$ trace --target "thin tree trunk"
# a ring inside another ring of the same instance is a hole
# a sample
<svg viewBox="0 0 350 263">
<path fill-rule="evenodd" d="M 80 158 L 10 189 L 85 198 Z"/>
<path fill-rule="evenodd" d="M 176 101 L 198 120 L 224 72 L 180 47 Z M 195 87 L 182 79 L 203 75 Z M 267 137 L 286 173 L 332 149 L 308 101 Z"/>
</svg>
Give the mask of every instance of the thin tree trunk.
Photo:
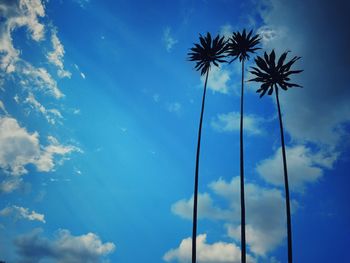
<svg viewBox="0 0 350 263">
<path fill-rule="evenodd" d="M 244 179 L 244 158 L 243 137 L 243 118 L 244 110 L 243 112 L 244 106 L 244 60 L 242 60 L 242 81 L 241 94 L 240 117 L 240 191 L 241 213 L 241 261 L 242 263 L 246 263 L 246 246 L 245 225 L 245 200 Z"/>
<path fill-rule="evenodd" d="M 205 100 L 209 70 L 208 69 L 206 76 L 203 93 L 201 110 L 199 126 L 198 135 L 198 139 L 196 157 L 195 178 L 194 191 L 194 195 L 193 216 L 193 221 L 192 242 L 192 263 L 196 263 L 196 247 L 197 225 L 197 214 L 198 192 L 198 183 L 199 165 L 200 149 L 201 137 L 202 123 L 204 111 Z"/>
<path fill-rule="evenodd" d="M 285 193 L 286 207 L 287 225 L 288 247 L 288 263 L 292 263 L 292 234 L 291 217 L 290 206 L 289 187 L 287 169 L 287 164 L 285 147 L 284 136 L 282 119 L 280 105 L 279 100 L 278 89 L 276 86 L 275 90 L 277 103 L 279 118 L 280 129 L 281 139 L 282 150 L 283 164 L 284 171 Z"/>
</svg>

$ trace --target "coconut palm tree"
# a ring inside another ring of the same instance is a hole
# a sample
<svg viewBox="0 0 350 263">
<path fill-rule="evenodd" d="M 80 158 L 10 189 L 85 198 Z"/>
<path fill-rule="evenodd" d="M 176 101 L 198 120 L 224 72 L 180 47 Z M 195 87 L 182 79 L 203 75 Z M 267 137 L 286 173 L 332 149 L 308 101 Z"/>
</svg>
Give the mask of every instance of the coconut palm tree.
<svg viewBox="0 0 350 263">
<path fill-rule="evenodd" d="M 202 124 L 204 109 L 206 93 L 208 77 L 210 69 L 212 64 L 219 67 L 219 63 L 226 62 L 224 59 L 227 48 L 226 42 L 222 36 L 221 38 L 218 34 L 213 40 L 209 32 L 206 36 L 199 35 L 200 44 L 193 44 L 195 45 L 188 54 L 190 61 L 195 61 L 196 63 L 195 69 L 201 72 L 201 75 L 205 75 L 205 81 L 203 93 L 199 125 L 196 158 L 194 193 L 193 218 L 192 245 L 192 263 L 196 263 L 196 247 L 197 225 L 197 214 L 198 192 L 198 185 L 199 163 L 200 150 L 201 136 Z"/>
<path fill-rule="evenodd" d="M 284 174 L 285 192 L 287 223 L 288 247 L 288 262 L 292 263 L 292 228 L 291 223 L 290 202 L 289 187 L 287 169 L 287 164 L 285 146 L 284 135 L 281 111 L 279 99 L 279 87 L 284 90 L 288 90 L 288 88 L 297 87 L 301 87 L 300 85 L 289 82 L 291 75 L 302 72 L 304 70 L 290 70 L 292 65 L 301 58 L 296 56 L 284 65 L 288 52 L 284 52 L 279 58 L 277 64 L 275 61 L 276 56 L 273 49 L 269 55 L 265 52 L 263 58 L 258 56 L 255 60 L 257 67 L 252 67 L 253 71 L 249 71 L 256 76 L 255 78 L 248 80 L 262 83 L 260 88 L 256 91 L 260 93 L 260 97 L 264 96 L 267 91 L 269 96 L 275 91 L 279 120 L 281 139 Z"/>
<path fill-rule="evenodd" d="M 230 63 L 238 58 L 242 65 L 241 92 L 240 115 L 240 190 L 241 212 L 241 262 L 246 263 L 246 248 L 245 225 L 245 210 L 244 175 L 244 159 L 243 136 L 243 130 L 244 90 L 244 64 L 245 60 L 249 59 L 249 53 L 253 53 L 260 48 L 256 47 L 260 42 L 259 34 L 253 35 L 251 30 L 247 35 L 245 28 L 242 33 L 238 32 L 234 32 L 229 40 L 228 47 L 228 55 L 233 57 Z"/>
</svg>

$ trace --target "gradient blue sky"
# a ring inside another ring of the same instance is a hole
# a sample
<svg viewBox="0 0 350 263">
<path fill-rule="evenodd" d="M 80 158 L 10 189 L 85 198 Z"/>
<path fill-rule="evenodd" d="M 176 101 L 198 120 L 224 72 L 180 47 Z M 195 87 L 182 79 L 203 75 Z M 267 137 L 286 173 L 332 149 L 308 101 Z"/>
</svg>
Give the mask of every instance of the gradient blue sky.
<svg viewBox="0 0 350 263">
<path fill-rule="evenodd" d="M 293 238 L 295 262 L 350 262 L 347 248 L 350 243 L 349 178 L 349 152 L 350 90 L 348 86 L 350 32 L 344 29 L 349 25 L 350 4 L 339 0 L 330 3 L 296 0 L 248 0 L 110 1 L 78 0 L 44 1 L 38 0 L 0 0 L 0 259 L 9 262 L 101 262 L 124 263 L 190 262 L 190 247 L 193 181 L 196 141 L 203 80 L 186 57 L 190 47 L 198 40 L 199 33 L 222 34 L 228 36 L 234 31 L 249 28 L 261 34 L 263 50 L 270 51 L 273 47 L 278 54 L 287 50 L 303 58 L 294 66 L 306 70 L 294 80 L 305 87 L 281 93 L 287 140 L 287 153 L 293 201 Z M 239 221 L 239 138 L 238 127 L 240 64 L 235 63 L 211 70 L 203 128 L 199 191 L 198 263 L 240 262 Z M 259 99 L 255 91 L 258 86 L 248 83 L 246 95 L 245 137 L 246 171 L 247 235 L 249 262 L 264 263 L 286 262 L 286 237 L 279 130 L 274 97 Z"/>
</svg>

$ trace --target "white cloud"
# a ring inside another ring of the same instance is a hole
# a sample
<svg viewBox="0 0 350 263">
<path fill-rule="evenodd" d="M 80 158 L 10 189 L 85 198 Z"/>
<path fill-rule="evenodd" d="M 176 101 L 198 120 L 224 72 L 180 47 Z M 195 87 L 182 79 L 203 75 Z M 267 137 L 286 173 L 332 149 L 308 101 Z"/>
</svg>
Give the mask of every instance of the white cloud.
<svg viewBox="0 0 350 263">
<path fill-rule="evenodd" d="M 29 163 L 35 163 L 37 156 L 40 156 L 39 134 L 35 132 L 31 134 L 27 132 L 27 130 L 19 126 L 17 120 L 9 117 L 2 117 L 0 120 L 0 141 L 2 146 L 0 150 L 0 167 L 5 170 L 12 174 L 16 175 L 20 175 L 26 173 L 27 171 L 24 166 Z"/>
<path fill-rule="evenodd" d="M 4 180 L 1 183 L 1 188 L 3 192 L 10 192 L 19 187 L 21 180 L 20 176 L 27 173 L 26 165 L 32 164 L 36 167 L 38 171 L 44 172 L 48 172 L 53 170 L 55 166 L 55 156 L 59 156 L 63 157 L 74 151 L 81 151 L 77 147 L 69 145 L 62 145 L 53 137 L 49 136 L 48 138 L 49 144 L 44 147 L 40 145 L 38 132 L 30 133 L 24 128 L 20 126 L 16 119 L 9 117 L 0 117 L 0 145 L 2 145 L 0 152 L 0 167 L 4 170 L 6 175 Z"/>
<path fill-rule="evenodd" d="M 43 115 L 47 120 L 50 124 L 56 124 L 57 120 L 57 119 L 61 119 L 63 118 L 59 110 L 55 109 L 46 109 L 41 103 L 37 101 L 33 94 L 30 92 L 28 96 L 25 101 L 25 102 L 29 104 L 36 110 L 43 114 Z"/>
<path fill-rule="evenodd" d="M 85 79 L 86 79 L 86 75 L 82 72 L 81 71 L 78 65 L 76 64 L 74 64 L 74 66 L 79 73 L 82 78 Z"/>
<path fill-rule="evenodd" d="M 255 255 L 264 256 L 279 246 L 283 241 L 286 236 L 285 217 L 285 201 L 281 191 L 273 188 L 269 189 L 250 183 L 246 183 L 245 187 L 246 205 L 246 231 L 247 243 L 250 249 Z M 231 182 L 227 182 L 221 179 L 213 182 L 209 185 L 210 188 L 217 197 L 221 197 L 229 203 L 227 208 L 220 208 L 209 194 L 200 194 L 198 203 L 199 209 L 199 218 L 207 218 L 213 220 L 221 220 L 226 229 L 228 236 L 239 242 L 240 238 L 240 184 L 239 177 L 234 177 Z M 192 208 L 193 198 L 187 200 L 181 200 L 172 205 L 172 212 L 183 218 L 192 219 Z M 293 199 L 292 204 L 293 213 L 297 207 L 297 203 Z"/>
<path fill-rule="evenodd" d="M 54 262 L 63 263 L 95 263 L 102 262 L 105 256 L 111 253 L 115 250 L 115 244 L 110 242 L 103 243 L 99 237 L 93 233 L 88 233 L 83 235 L 77 236 L 72 235 L 69 230 L 62 229 L 58 230 L 54 238 L 52 239 L 46 238 L 42 236 L 42 229 L 34 229 L 31 233 L 19 236 L 15 240 L 15 244 L 19 255 L 24 262 L 38 262 L 44 260 L 54 260 Z"/>
<path fill-rule="evenodd" d="M 34 211 L 32 211 L 30 212 L 28 208 L 20 207 L 21 206 L 12 205 L 14 206 L 9 206 L 4 208 L 1 210 L 0 211 L 0 216 L 13 216 L 15 220 L 22 219 L 24 219 L 32 221 L 38 221 L 43 223 L 47 223 L 45 221 L 45 216 Z"/>
<path fill-rule="evenodd" d="M 246 183 L 245 187 L 246 205 L 246 214 L 247 244 L 249 245 L 252 252 L 258 255 L 264 255 L 273 250 L 282 243 L 283 240 L 286 235 L 285 228 L 285 203 L 284 198 L 280 190 L 264 188 L 252 183 Z M 230 236 L 239 242 L 241 236 L 237 234 L 240 228 L 240 186 L 239 177 L 235 177 L 229 183 L 221 179 L 210 184 L 210 188 L 218 195 L 221 196 L 230 201 L 230 208 L 235 216 L 231 221 L 226 224 L 229 236 Z M 293 209 L 295 209 L 297 203 L 293 200 Z"/>
<path fill-rule="evenodd" d="M 43 149 L 39 157 L 36 161 L 35 164 L 38 170 L 44 172 L 48 172 L 53 170 L 55 165 L 54 156 L 57 155 L 63 156 L 63 157 L 70 153 L 75 151 L 78 152 L 82 152 L 79 148 L 74 146 L 70 145 L 65 146 L 60 144 L 57 139 L 51 136 L 48 136 L 48 141 L 49 139 L 50 144 Z"/>
<path fill-rule="evenodd" d="M 261 27 L 260 27 L 257 32 L 260 36 L 263 46 L 268 46 L 279 38 L 283 38 L 286 37 L 287 30 L 286 28 L 267 26 L 266 25 Z"/>
<path fill-rule="evenodd" d="M 239 247 L 232 243 L 220 242 L 216 242 L 212 244 L 208 244 L 206 240 L 207 236 L 206 234 L 202 234 L 197 236 L 197 261 L 200 263 L 240 263 L 241 252 Z M 192 238 L 187 238 L 182 240 L 178 248 L 169 250 L 164 256 L 163 259 L 168 262 L 175 261 L 183 263 L 191 262 L 191 258 Z M 249 255 L 247 257 L 247 262 L 252 263 L 256 261 Z"/>
<path fill-rule="evenodd" d="M 71 73 L 68 71 L 64 70 L 63 59 L 65 52 L 64 48 L 61 42 L 57 36 L 57 30 L 53 29 L 51 33 L 51 41 L 53 49 L 52 51 L 47 54 L 48 61 L 58 67 L 58 76 L 62 78 L 65 77 L 71 78 Z"/>
<path fill-rule="evenodd" d="M 165 45 L 167 51 L 170 52 L 174 46 L 174 45 L 178 43 L 178 39 L 177 41 L 171 34 L 171 30 L 170 27 L 167 27 L 163 32 L 163 38 L 162 38 Z"/>
<path fill-rule="evenodd" d="M 198 194 L 198 218 L 207 218 L 215 220 L 215 219 L 228 220 L 232 217 L 232 212 L 223 210 L 215 206 L 212 199 L 208 193 Z M 178 201 L 171 206 L 171 211 L 175 214 L 183 218 L 188 219 L 192 219 L 193 211 L 193 195 L 189 200 L 183 199 Z"/>
<path fill-rule="evenodd" d="M 226 94 L 229 92 L 228 82 L 230 79 L 230 71 L 229 71 L 225 69 L 216 67 L 217 66 L 212 66 L 209 73 L 207 86 L 209 87 L 207 88 L 212 90 L 212 91 L 221 93 Z M 205 81 L 205 76 L 201 76 L 201 81 L 203 86 Z"/>
<path fill-rule="evenodd" d="M 221 132 L 238 132 L 240 128 L 240 113 L 236 112 L 230 112 L 228 113 L 218 114 L 216 117 L 211 120 L 211 125 L 214 130 Z M 262 133 L 261 127 L 262 119 L 254 115 L 245 114 L 244 117 L 244 131 L 248 133 L 249 134 L 257 135 Z"/>
<path fill-rule="evenodd" d="M 36 68 L 26 62 L 24 62 L 19 65 L 21 69 L 21 74 L 22 72 L 21 78 L 26 77 L 22 82 L 23 86 L 28 89 L 38 89 L 53 96 L 57 99 L 64 97 L 64 95 L 59 89 L 56 82 L 48 72 L 45 68 Z"/>
<path fill-rule="evenodd" d="M 22 185 L 23 179 L 18 177 L 11 177 L 13 178 L 8 178 L 0 183 L 0 193 L 10 193 L 17 189 Z"/>
<path fill-rule="evenodd" d="M 15 28 L 22 27 L 26 27 L 29 34 L 34 41 L 41 41 L 44 37 L 44 25 L 39 22 L 39 18 L 45 16 L 45 10 L 40 0 L 22 0 L 18 1 L 7 1 L 0 3 L 0 16 L 8 19 L 4 21 L 3 20 L 0 26 L 0 69 L 8 73 L 14 72 L 16 68 L 15 64 L 19 58 L 20 51 L 14 48 L 12 41 L 13 40 L 11 35 Z"/>
<path fill-rule="evenodd" d="M 38 42 L 44 39 L 45 35 L 45 26 L 39 21 L 41 17 L 45 17 L 45 5 L 39 0 L 19 0 L 15 1 L 6 1 L 0 4 L 0 16 L 4 19 L 0 25 L 0 74 L 3 80 L 12 75 L 15 74 L 19 77 L 19 84 L 26 89 L 34 90 L 36 89 L 47 92 L 57 98 L 63 97 L 62 93 L 57 86 L 56 82 L 48 72 L 46 69 L 41 67 L 37 68 L 32 65 L 20 57 L 21 51 L 15 48 L 13 41 L 12 35 L 15 30 L 22 27 L 26 29 L 32 40 Z M 50 59 L 58 63 L 63 60 L 63 54 L 59 54 L 64 50 L 60 50 L 60 42 L 57 36 L 52 38 L 56 40 L 57 51 L 51 54 Z M 62 67 L 61 74 L 66 75 Z"/>
<path fill-rule="evenodd" d="M 315 153 L 310 149 L 302 145 L 290 147 L 286 147 L 288 174 L 291 190 L 302 192 L 304 189 L 306 184 L 316 182 L 323 174 L 323 169 L 326 168 L 331 169 L 334 163 L 337 158 L 337 154 L 332 153 L 331 155 L 320 152 Z M 259 163 L 256 169 L 259 175 L 263 177 L 265 181 L 278 186 L 284 186 L 283 171 L 281 152 L 281 148 L 278 148 L 272 157 L 266 159 Z"/>
</svg>

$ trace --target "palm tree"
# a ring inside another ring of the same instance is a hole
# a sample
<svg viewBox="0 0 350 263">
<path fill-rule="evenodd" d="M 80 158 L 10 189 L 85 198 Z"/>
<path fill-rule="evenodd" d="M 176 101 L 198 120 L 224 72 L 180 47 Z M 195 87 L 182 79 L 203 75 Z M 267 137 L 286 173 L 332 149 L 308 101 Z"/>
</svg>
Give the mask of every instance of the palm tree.
<svg viewBox="0 0 350 263">
<path fill-rule="evenodd" d="M 207 86 L 207 82 L 211 64 L 213 64 L 218 67 L 220 62 L 227 62 L 222 58 L 226 57 L 224 53 L 227 51 L 227 46 L 224 38 L 217 35 L 215 39 L 212 40 L 210 33 L 206 33 L 208 34 L 204 37 L 200 34 L 200 44 L 193 44 L 195 45 L 188 54 L 190 61 L 195 61 L 196 63 L 195 69 L 201 72 L 201 75 L 206 75 L 205 80 L 200 117 L 196 157 L 195 177 L 194 192 L 193 219 L 192 244 L 192 263 L 196 263 L 196 247 L 197 225 L 197 214 L 198 192 L 198 184 L 199 162 L 200 148 L 201 136 L 202 124 L 204 109 L 206 92 Z"/>
<path fill-rule="evenodd" d="M 245 60 L 249 59 L 249 53 L 253 53 L 260 48 L 255 46 L 259 44 L 260 40 L 258 33 L 252 37 L 252 30 L 247 35 L 245 28 L 242 33 L 238 32 L 233 33 L 233 34 L 229 40 L 228 47 L 228 55 L 233 57 L 230 63 L 238 58 L 242 65 L 241 91 L 240 116 L 240 187 L 241 215 L 241 262 L 246 263 L 246 248 L 245 225 L 245 204 L 244 181 L 244 159 L 243 136 L 243 126 L 244 92 L 244 64 Z"/>
<path fill-rule="evenodd" d="M 258 56 L 255 60 L 257 67 L 252 67 L 253 70 L 249 72 L 257 76 L 249 81 L 262 82 L 261 87 L 257 91 L 260 95 L 260 97 L 264 96 L 267 91 L 270 96 L 275 89 L 276 98 L 279 117 L 279 121 L 281 137 L 282 153 L 283 161 L 286 202 L 287 225 L 288 245 L 288 262 L 292 263 L 292 232 L 290 207 L 289 184 L 288 182 L 287 165 L 284 136 L 283 127 L 279 97 L 279 87 L 284 90 L 294 87 L 301 87 L 300 85 L 288 82 L 290 79 L 290 75 L 296 74 L 301 72 L 304 70 L 290 70 L 291 66 L 301 58 L 296 56 L 288 62 L 284 64 L 284 62 L 287 56 L 288 52 L 283 53 L 278 60 L 277 65 L 275 62 L 275 53 L 273 49 L 270 54 L 264 53 L 264 58 Z"/>
</svg>

